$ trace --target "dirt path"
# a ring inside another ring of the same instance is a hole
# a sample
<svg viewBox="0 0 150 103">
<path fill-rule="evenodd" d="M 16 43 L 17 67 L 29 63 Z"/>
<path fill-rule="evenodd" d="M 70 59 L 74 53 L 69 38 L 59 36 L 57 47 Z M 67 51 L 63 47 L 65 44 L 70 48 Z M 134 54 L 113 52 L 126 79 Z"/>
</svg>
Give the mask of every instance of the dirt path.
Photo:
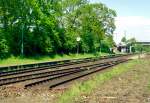
<svg viewBox="0 0 150 103">
<path fill-rule="evenodd" d="M 102 85 L 94 90 L 90 95 L 84 94 L 82 95 L 80 99 L 78 98 L 77 97 L 75 103 L 150 103 L 150 88 L 148 88 L 148 85 L 150 85 L 150 59 L 146 59 L 145 62 L 140 62 L 131 70 L 119 76 L 115 77 L 112 79 L 106 82 Z"/>
</svg>

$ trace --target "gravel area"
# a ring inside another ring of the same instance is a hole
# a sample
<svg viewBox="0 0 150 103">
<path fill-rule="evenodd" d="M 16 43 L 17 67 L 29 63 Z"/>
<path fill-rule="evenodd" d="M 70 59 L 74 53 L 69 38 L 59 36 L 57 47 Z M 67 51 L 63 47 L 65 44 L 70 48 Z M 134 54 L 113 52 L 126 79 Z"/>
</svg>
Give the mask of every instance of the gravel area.
<svg viewBox="0 0 150 103">
<path fill-rule="evenodd" d="M 150 57 L 149 59 L 145 59 L 144 62 L 139 62 L 134 68 L 127 72 L 121 75 L 117 76 L 106 82 L 100 86 L 93 90 L 94 91 L 90 94 L 82 94 L 80 98 L 76 98 L 75 103 L 150 103 L 150 88 L 147 87 L 150 85 Z"/>
</svg>

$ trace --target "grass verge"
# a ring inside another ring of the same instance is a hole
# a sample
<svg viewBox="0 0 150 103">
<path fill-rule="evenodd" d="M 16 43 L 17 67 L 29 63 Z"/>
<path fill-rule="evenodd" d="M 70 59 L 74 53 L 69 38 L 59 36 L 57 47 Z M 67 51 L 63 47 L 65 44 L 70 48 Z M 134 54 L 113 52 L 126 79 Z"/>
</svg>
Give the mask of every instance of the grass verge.
<svg viewBox="0 0 150 103">
<path fill-rule="evenodd" d="M 149 82 L 147 87 L 150 92 L 150 82 Z"/>
<path fill-rule="evenodd" d="M 78 98 L 81 94 L 87 94 L 89 93 L 97 87 L 99 86 L 106 81 L 111 79 L 113 77 L 121 74 L 125 72 L 126 72 L 132 68 L 140 62 L 141 64 L 141 60 L 133 60 L 131 61 L 130 61 L 127 63 L 120 64 L 112 69 L 108 71 L 98 75 L 93 76 L 93 78 L 92 79 L 81 83 L 79 81 L 79 83 L 77 82 L 68 90 L 64 92 L 64 93 L 59 96 L 57 103 L 74 103 L 72 102 L 76 99 L 74 98 Z"/>
<path fill-rule="evenodd" d="M 95 57 L 95 55 L 93 54 L 81 54 L 75 55 L 77 54 L 71 54 L 67 55 L 63 54 L 65 55 L 60 55 L 46 56 L 33 57 L 27 58 L 15 57 L 13 56 L 9 58 L 2 60 L 0 60 L 0 66 L 5 66 L 16 65 L 20 64 L 18 65 L 24 64 L 39 63 L 40 62 L 55 61 L 60 60 L 73 59 L 86 58 L 91 57 Z M 101 53 L 101 55 L 109 55 L 106 53 Z"/>
</svg>

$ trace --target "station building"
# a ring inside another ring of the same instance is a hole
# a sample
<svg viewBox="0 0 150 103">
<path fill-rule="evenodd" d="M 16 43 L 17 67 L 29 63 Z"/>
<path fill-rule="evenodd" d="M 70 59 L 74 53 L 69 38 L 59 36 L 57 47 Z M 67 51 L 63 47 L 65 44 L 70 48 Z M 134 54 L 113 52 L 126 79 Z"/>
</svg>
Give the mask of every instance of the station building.
<svg viewBox="0 0 150 103">
<path fill-rule="evenodd" d="M 117 46 L 117 50 L 120 52 L 125 53 L 131 53 L 133 50 L 134 46 L 129 45 L 121 42 L 121 44 L 120 42 Z M 143 46 L 144 48 L 148 49 L 148 47 L 150 51 L 150 42 L 137 42 L 134 44 L 139 44 Z"/>
</svg>

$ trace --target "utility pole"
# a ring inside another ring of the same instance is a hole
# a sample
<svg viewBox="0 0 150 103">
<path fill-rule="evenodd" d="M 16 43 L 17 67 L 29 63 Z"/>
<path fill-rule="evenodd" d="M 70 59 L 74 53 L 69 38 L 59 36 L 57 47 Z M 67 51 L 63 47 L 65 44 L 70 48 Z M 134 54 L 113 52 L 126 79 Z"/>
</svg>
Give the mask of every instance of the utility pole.
<svg viewBox="0 0 150 103">
<path fill-rule="evenodd" d="M 125 29 L 124 34 L 125 39 L 128 39 L 126 38 L 127 36 L 127 31 Z"/>
<path fill-rule="evenodd" d="M 23 58 L 24 54 L 24 16 L 23 12 L 22 13 L 21 17 L 22 21 L 21 34 L 21 55 Z M 22 0 L 22 9 L 21 7 L 22 11 L 23 11 L 23 10 L 24 4 L 24 0 Z"/>
<path fill-rule="evenodd" d="M 79 43 L 81 39 L 79 36 L 76 38 L 77 44 L 77 56 L 79 53 Z"/>
<path fill-rule="evenodd" d="M 102 46 L 101 39 L 99 40 L 100 44 L 100 57 L 101 55 L 102 49 L 101 51 L 102 47 L 101 49 Z"/>
<path fill-rule="evenodd" d="M 126 30 L 124 31 L 125 43 L 126 47 L 125 52 L 127 53 L 128 52 L 127 47 L 127 43 L 126 32 L 127 34 Z"/>
<path fill-rule="evenodd" d="M 22 22 L 22 29 L 21 42 L 21 56 L 25 55 L 24 54 L 24 26 Z"/>
</svg>

